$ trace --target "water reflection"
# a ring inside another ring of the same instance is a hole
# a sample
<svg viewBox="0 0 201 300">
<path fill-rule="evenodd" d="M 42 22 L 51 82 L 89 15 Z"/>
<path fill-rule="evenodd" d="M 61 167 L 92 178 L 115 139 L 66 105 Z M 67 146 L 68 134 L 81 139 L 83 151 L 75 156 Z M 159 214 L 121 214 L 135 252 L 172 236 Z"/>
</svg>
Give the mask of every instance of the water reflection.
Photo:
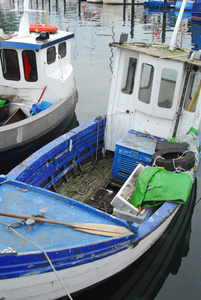
<svg viewBox="0 0 201 300">
<path fill-rule="evenodd" d="M 192 37 L 192 41 L 193 49 L 196 50 L 200 50 L 201 48 L 201 22 L 196 22 L 198 21 L 191 20 L 191 27 Z"/>
</svg>

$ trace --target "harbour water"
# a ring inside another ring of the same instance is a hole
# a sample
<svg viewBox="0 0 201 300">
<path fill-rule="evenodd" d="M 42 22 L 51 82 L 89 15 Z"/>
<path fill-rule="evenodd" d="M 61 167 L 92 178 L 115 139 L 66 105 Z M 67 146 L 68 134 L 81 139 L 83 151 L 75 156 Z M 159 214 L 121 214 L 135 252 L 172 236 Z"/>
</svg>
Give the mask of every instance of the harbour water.
<svg viewBox="0 0 201 300">
<path fill-rule="evenodd" d="M 31 0 L 31 9 L 43 9 L 44 11 L 30 13 L 30 23 L 46 22 L 57 26 L 61 29 L 74 32 L 75 36 L 72 45 L 72 61 L 78 88 L 79 100 L 76 110 L 77 122 L 82 123 L 100 114 L 106 114 L 114 62 L 115 49 L 110 47 L 109 43 L 119 40 L 120 35 L 123 31 L 128 34 L 128 41 L 169 44 L 178 12 L 172 9 L 164 15 L 162 10 L 145 9 L 143 5 L 135 5 L 133 10 L 131 6 L 98 4 L 75 0 Z M 74 299 L 129 300 L 146 299 L 167 300 L 200 300 L 201 294 L 201 205 L 200 199 L 201 195 L 201 167 L 197 179 L 197 187 L 195 187 L 194 204 L 186 210 L 188 223 L 175 224 L 180 228 L 176 233 L 172 230 L 162 236 L 157 245 L 153 248 L 139 261 L 130 268 L 113 279 L 86 293 L 74 297 Z M 192 21 L 190 12 L 185 12 L 177 39 L 177 46 L 197 50 L 201 48 L 201 24 Z M 17 30 L 19 25 L 20 15 L 16 9 L 24 2 L 21 0 L 0 0 L 0 26 L 6 32 Z"/>
</svg>

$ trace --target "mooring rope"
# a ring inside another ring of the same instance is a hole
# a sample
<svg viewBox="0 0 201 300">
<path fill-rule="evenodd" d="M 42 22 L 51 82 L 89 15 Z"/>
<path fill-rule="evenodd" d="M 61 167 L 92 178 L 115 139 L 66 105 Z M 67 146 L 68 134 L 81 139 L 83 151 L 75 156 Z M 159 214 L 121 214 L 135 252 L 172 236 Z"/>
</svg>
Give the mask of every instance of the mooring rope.
<svg viewBox="0 0 201 300">
<path fill-rule="evenodd" d="M 73 299 L 68 291 L 64 285 L 55 268 L 50 259 L 48 255 L 44 249 L 38 245 L 32 242 L 23 236 L 19 233 L 13 228 L 9 225 L 5 223 L 0 222 L 0 224 L 1 224 L 5 226 L 7 231 L 11 231 L 11 230 L 17 235 L 29 243 L 38 248 L 42 251 L 47 259 L 55 274 L 58 280 L 66 293 L 70 300 L 74 300 Z"/>
<path fill-rule="evenodd" d="M 98 150 L 99 136 L 99 119 L 95 119 L 95 122 L 97 122 L 97 134 L 96 147 L 96 152 L 95 163 L 97 160 L 97 154 Z"/>
</svg>

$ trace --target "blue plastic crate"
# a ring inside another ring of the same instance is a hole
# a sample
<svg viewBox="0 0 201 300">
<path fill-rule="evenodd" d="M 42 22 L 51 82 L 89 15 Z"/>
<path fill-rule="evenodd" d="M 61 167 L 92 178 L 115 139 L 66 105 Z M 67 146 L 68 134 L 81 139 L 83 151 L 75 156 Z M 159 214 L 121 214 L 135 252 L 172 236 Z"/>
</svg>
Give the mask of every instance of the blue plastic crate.
<svg viewBox="0 0 201 300">
<path fill-rule="evenodd" d="M 137 132 L 133 130 L 130 130 L 127 135 L 123 136 L 116 144 L 112 173 L 112 177 L 124 181 L 128 180 L 127 179 L 139 163 L 145 166 L 148 165 L 152 165 L 152 156 L 155 151 L 156 143 L 154 140 L 147 135 L 143 133 Z M 165 140 L 160 138 L 154 137 L 158 140 Z"/>
</svg>

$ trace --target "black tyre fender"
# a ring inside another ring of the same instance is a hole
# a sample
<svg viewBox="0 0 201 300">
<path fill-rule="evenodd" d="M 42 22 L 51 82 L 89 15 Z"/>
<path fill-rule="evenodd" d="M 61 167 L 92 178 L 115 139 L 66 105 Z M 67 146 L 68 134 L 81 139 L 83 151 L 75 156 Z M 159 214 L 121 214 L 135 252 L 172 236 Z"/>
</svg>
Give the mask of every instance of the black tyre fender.
<svg viewBox="0 0 201 300">
<path fill-rule="evenodd" d="M 178 147 L 179 148 L 170 149 L 172 148 L 160 150 L 155 152 L 152 157 L 152 162 L 154 166 L 163 167 L 167 170 L 171 171 L 175 171 L 177 168 L 181 170 L 186 171 L 192 168 L 195 164 L 195 155 L 193 151 L 186 150 L 182 149 Z"/>
</svg>

